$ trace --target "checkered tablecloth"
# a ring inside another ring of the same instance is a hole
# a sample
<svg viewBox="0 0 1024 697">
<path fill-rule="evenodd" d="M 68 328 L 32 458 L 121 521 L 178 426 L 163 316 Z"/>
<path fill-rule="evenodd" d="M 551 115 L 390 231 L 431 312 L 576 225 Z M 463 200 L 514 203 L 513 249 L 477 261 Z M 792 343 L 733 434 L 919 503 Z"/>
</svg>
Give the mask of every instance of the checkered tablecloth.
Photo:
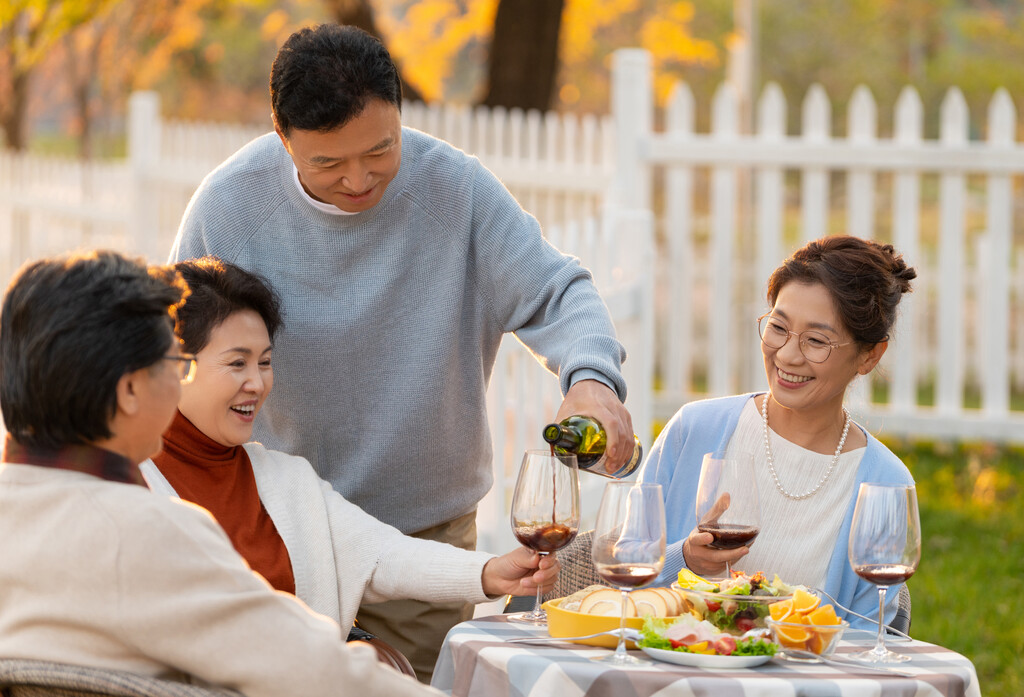
<svg viewBox="0 0 1024 697">
<path fill-rule="evenodd" d="M 809 696 L 832 697 L 981 697 L 974 665 L 964 656 L 939 646 L 917 641 L 891 644 L 893 650 L 913 656 L 911 661 L 898 665 L 899 670 L 914 673 L 914 677 L 887 675 L 854 666 L 848 668 L 817 663 L 799 663 L 778 658 L 755 668 L 735 670 L 690 668 L 656 661 L 640 667 L 618 668 L 591 660 L 608 654 L 611 650 L 568 643 L 542 645 L 505 643 L 508 639 L 532 636 L 547 636 L 546 629 L 508 622 L 504 615 L 476 619 L 456 625 L 446 637 L 434 674 L 432 685 L 456 697 L 692 697 L 711 695 L 715 697 L 764 697 Z M 837 657 L 874 645 L 872 634 L 850 630 L 837 650 Z"/>
</svg>

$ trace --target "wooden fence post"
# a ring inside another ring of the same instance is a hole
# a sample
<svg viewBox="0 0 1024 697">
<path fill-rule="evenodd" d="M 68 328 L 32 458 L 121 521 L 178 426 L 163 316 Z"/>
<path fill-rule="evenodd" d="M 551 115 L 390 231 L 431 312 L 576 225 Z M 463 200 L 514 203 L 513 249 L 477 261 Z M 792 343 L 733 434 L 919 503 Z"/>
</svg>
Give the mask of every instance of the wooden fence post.
<svg viewBox="0 0 1024 697">
<path fill-rule="evenodd" d="M 653 131 L 653 94 L 650 53 L 641 49 L 620 49 L 613 54 L 612 69 L 612 109 L 615 125 L 615 166 L 610 189 L 606 200 L 609 204 L 629 209 L 634 208 L 649 209 L 651 205 L 651 167 L 640 157 L 645 138 Z"/>
<path fill-rule="evenodd" d="M 135 252 L 144 255 L 151 263 L 165 263 L 168 251 L 160 248 L 159 223 L 159 196 L 153 184 L 153 172 L 160 158 L 161 138 L 160 104 L 157 93 L 150 91 L 132 93 L 129 101 L 128 152 L 132 185 L 131 200 L 131 215 L 127 237 Z"/>
</svg>

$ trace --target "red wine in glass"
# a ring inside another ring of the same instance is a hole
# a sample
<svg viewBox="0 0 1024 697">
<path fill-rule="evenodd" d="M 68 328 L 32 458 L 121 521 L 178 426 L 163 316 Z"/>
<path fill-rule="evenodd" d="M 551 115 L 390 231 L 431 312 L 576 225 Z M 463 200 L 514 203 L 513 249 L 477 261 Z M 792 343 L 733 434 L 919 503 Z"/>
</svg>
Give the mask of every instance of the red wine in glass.
<svg viewBox="0 0 1024 697">
<path fill-rule="evenodd" d="M 656 565 L 631 564 L 625 563 L 623 564 L 603 564 L 595 566 L 599 576 L 613 586 L 619 588 L 625 587 L 636 588 L 646 585 L 655 579 L 661 571 Z"/>
<path fill-rule="evenodd" d="M 759 533 L 759 527 L 746 525 L 726 524 L 699 524 L 698 531 L 704 533 L 710 533 L 714 539 L 709 546 L 716 549 L 728 550 L 750 545 Z"/>
<path fill-rule="evenodd" d="M 850 566 L 857 575 L 877 586 L 879 599 L 878 631 L 874 648 L 848 657 L 870 663 L 896 663 L 911 660 L 909 655 L 894 652 L 885 647 L 885 614 L 886 594 L 889 587 L 904 582 L 914 574 L 920 561 L 921 547 L 921 533 L 916 492 L 914 485 L 891 485 L 876 483 L 862 483 L 859 489 L 849 534 L 848 555 Z"/>
<path fill-rule="evenodd" d="M 543 554 L 553 552 L 569 544 L 577 535 L 578 527 L 573 527 L 560 523 L 547 523 L 540 525 L 518 525 L 513 529 L 513 533 L 516 538 L 523 546 Z"/>
<path fill-rule="evenodd" d="M 522 545 L 542 555 L 548 555 L 570 543 L 576 537 L 580 520 L 578 469 L 575 456 L 554 454 L 548 451 L 528 450 L 524 455 L 513 494 L 510 521 L 513 534 Z M 508 615 L 509 620 L 539 625 L 546 625 L 546 614 L 541 606 L 542 589 L 538 586 L 533 611 Z"/>
<path fill-rule="evenodd" d="M 864 564 L 853 567 L 854 572 L 859 576 L 876 585 L 883 586 L 889 586 L 905 582 L 915 573 L 915 568 L 902 564 Z"/>
</svg>

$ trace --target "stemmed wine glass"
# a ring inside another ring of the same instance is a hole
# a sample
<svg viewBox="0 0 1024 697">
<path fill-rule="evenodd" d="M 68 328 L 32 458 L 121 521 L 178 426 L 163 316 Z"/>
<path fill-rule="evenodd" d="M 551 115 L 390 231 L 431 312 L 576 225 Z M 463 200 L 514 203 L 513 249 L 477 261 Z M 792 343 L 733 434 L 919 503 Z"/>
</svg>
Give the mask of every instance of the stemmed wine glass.
<svg viewBox="0 0 1024 697">
<path fill-rule="evenodd" d="M 524 455 L 517 478 L 511 508 L 511 525 L 515 536 L 521 544 L 543 556 L 563 547 L 576 537 L 580 522 L 580 495 L 577 460 L 574 454 L 555 454 L 546 450 L 528 450 Z M 540 625 L 547 624 L 546 612 L 541 608 L 541 590 L 538 586 L 533 611 L 509 614 L 509 620 Z"/>
<path fill-rule="evenodd" d="M 656 578 L 663 568 L 666 539 L 666 528 L 663 498 L 661 485 L 652 483 L 635 483 L 618 481 L 608 483 L 603 494 L 593 535 L 592 556 L 598 576 L 621 591 L 622 597 L 619 640 L 614 654 L 598 660 L 620 665 L 646 662 L 626 654 L 624 632 L 629 590 L 647 584 Z"/>
<path fill-rule="evenodd" d="M 712 548 L 728 550 L 751 544 L 760 532 L 760 507 L 758 490 L 754 474 L 752 454 L 746 453 L 737 453 L 727 456 L 723 453 L 708 453 L 703 456 L 697 491 L 695 509 L 698 532 L 713 534 Z M 726 562 L 725 578 L 731 578 L 731 564 Z"/>
<path fill-rule="evenodd" d="M 886 592 L 889 586 L 904 582 L 914 574 L 919 563 L 921 551 L 921 532 L 915 486 L 889 485 L 862 483 L 859 489 L 850 531 L 848 553 L 850 565 L 857 575 L 879 587 L 879 615 L 877 639 L 873 649 L 856 654 L 851 658 L 870 663 L 896 663 L 909 661 L 911 657 L 889 651 L 884 645 L 885 625 L 884 615 Z"/>
</svg>

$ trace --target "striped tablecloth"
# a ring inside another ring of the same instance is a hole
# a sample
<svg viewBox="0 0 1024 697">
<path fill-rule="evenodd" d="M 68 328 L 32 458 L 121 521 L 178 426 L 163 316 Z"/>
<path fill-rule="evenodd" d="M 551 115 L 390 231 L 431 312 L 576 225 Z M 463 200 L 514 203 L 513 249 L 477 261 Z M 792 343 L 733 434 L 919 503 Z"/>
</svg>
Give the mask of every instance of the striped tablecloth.
<svg viewBox="0 0 1024 697">
<path fill-rule="evenodd" d="M 568 643 L 540 645 L 506 643 L 507 639 L 532 636 L 547 636 L 546 630 L 509 622 L 503 615 L 475 619 L 455 626 L 445 639 L 431 684 L 456 697 L 693 697 L 707 695 L 716 697 L 807 696 L 836 697 L 981 697 L 974 665 L 964 656 L 939 646 L 918 641 L 893 643 L 891 649 L 911 655 L 913 660 L 899 665 L 899 670 L 914 673 L 914 678 L 886 674 L 853 666 L 849 668 L 817 663 L 801 663 L 777 659 L 755 668 L 737 670 L 692 668 L 657 662 L 640 667 L 615 668 L 591 659 L 608 654 L 611 650 Z M 871 633 L 849 630 L 838 648 L 837 657 L 874 645 Z"/>
</svg>

